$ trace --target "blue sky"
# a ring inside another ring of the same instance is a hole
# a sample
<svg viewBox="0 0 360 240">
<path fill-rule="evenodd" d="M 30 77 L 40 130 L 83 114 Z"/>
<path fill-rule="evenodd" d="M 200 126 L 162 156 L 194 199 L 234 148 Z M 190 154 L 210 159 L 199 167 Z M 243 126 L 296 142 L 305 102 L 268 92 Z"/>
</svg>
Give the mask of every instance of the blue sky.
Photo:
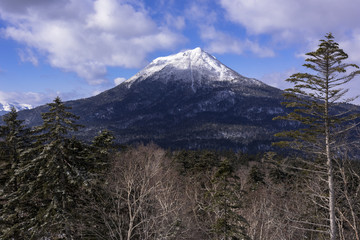
<svg viewBox="0 0 360 240">
<path fill-rule="evenodd" d="M 156 57 L 170 55 L 186 49 L 200 47 L 212 54 L 226 65 L 245 76 L 259 79 L 270 85 L 284 89 L 289 86 L 284 80 L 293 73 L 306 70 L 301 66 L 304 62 L 304 54 L 317 48 L 318 40 L 331 31 L 342 48 L 349 54 L 349 62 L 360 64 L 360 1 L 356 0 L 211 0 L 15 0 L 0 0 L 0 102 L 14 102 L 30 104 L 34 106 L 52 101 L 58 95 L 64 100 L 88 97 L 115 86 L 120 82 L 132 76 Z M 360 94 L 359 79 L 355 79 L 349 86 L 351 95 Z"/>
</svg>

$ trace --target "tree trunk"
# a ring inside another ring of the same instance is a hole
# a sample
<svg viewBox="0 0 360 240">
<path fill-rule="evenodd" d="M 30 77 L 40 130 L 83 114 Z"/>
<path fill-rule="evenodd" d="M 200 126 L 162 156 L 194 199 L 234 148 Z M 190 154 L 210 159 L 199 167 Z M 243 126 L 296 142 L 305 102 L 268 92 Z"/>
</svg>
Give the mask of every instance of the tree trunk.
<svg viewBox="0 0 360 240">
<path fill-rule="evenodd" d="M 335 196 L 334 183 L 333 168 L 332 161 L 330 155 L 329 138 L 327 135 L 326 140 L 326 151 L 327 159 L 328 177 L 329 197 L 329 210 L 330 230 L 330 240 L 336 240 L 336 228 L 335 209 Z"/>
<path fill-rule="evenodd" d="M 326 82 L 325 109 L 325 141 L 326 153 L 328 182 L 329 198 L 329 210 L 330 232 L 330 240 L 336 240 L 336 230 L 335 207 L 335 196 L 334 179 L 333 166 L 331 157 L 330 146 L 330 130 L 329 107 L 329 62 L 327 62 Z"/>
</svg>

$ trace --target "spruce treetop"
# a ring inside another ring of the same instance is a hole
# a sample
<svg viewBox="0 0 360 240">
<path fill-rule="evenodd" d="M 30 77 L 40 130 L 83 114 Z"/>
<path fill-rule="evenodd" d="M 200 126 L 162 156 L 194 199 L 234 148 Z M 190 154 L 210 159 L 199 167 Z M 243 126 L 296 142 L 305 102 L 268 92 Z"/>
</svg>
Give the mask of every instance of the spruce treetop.
<svg viewBox="0 0 360 240">
<path fill-rule="evenodd" d="M 339 110 L 339 104 L 344 103 L 349 103 L 355 99 L 345 97 L 348 89 L 342 87 L 356 76 L 360 74 L 359 66 L 345 62 L 348 56 L 334 39 L 333 35 L 329 33 L 320 42 L 317 50 L 306 54 L 306 63 L 302 65 L 310 71 L 303 73 L 295 73 L 285 80 L 295 85 L 291 88 L 285 89 L 284 97 L 288 100 L 282 104 L 289 108 L 294 110 L 287 115 L 274 118 L 274 119 L 287 120 L 298 122 L 303 128 L 279 133 L 275 135 L 281 137 L 286 137 L 299 140 L 297 143 L 312 142 L 317 142 L 320 136 L 324 134 L 325 121 L 329 122 L 329 127 L 333 129 L 350 122 L 358 118 L 358 114 L 353 114 L 348 110 Z M 290 141 L 284 141 L 276 144 L 279 145 L 288 145 Z M 302 148 L 304 147 L 301 143 L 298 147 Z"/>
<path fill-rule="evenodd" d="M 48 112 L 42 113 L 42 116 L 44 123 L 37 131 L 46 131 L 50 134 L 51 132 L 51 139 L 61 139 L 65 136 L 70 132 L 77 131 L 81 125 L 74 123 L 80 118 L 72 113 L 68 111 L 72 108 L 65 105 L 58 96 L 52 103 L 46 104 L 50 107 Z"/>
</svg>

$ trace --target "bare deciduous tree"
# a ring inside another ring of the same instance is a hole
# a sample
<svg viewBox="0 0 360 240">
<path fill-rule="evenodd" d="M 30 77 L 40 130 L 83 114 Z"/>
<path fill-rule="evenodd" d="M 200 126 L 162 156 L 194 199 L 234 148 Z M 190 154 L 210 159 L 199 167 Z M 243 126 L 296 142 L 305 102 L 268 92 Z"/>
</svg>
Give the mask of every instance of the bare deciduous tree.
<svg viewBox="0 0 360 240">
<path fill-rule="evenodd" d="M 182 206 L 180 194 L 178 190 L 177 173 L 171 167 L 171 160 L 166 156 L 166 152 L 152 144 L 147 146 L 141 145 L 136 148 L 114 156 L 112 165 L 108 176 L 106 185 L 90 205 L 88 212 L 102 227 L 89 229 L 92 235 L 99 239 L 129 240 L 132 239 L 176 239 L 181 230 L 181 218 L 180 218 Z"/>
</svg>

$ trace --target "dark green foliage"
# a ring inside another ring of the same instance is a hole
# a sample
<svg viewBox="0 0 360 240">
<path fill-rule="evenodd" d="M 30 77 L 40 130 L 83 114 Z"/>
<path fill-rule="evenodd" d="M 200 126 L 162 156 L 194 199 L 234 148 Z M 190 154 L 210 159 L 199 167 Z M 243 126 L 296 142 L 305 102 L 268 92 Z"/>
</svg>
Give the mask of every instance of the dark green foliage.
<svg viewBox="0 0 360 240">
<path fill-rule="evenodd" d="M 3 119 L 6 125 L 0 127 L 0 140 L 2 144 L 1 150 L 2 152 L 1 158 L 6 162 L 3 166 L 5 172 L 2 172 L 2 177 L 7 176 L 7 184 L 11 191 L 18 188 L 17 187 L 16 179 L 10 179 L 13 174 L 18 167 L 20 160 L 20 152 L 29 144 L 29 140 L 28 136 L 29 130 L 25 128 L 22 120 L 17 120 L 17 113 L 14 107 L 11 112 L 5 115 Z M 9 183 L 10 180 L 13 183 Z"/>
<path fill-rule="evenodd" d="M 114 141 L 115 138 L 111 132 L 107 130 L 103 130 L 94 138 L 91 147 L 91 155 L 93 155 L 89 158 L 92 159 L 92 168 L 91 172 L 95 178 L 104 178 L 104 177 L 107 172 L 109 165 L 109 155 L 115 152 Z"/>
<path fill-rule="evenodd" d="M 234 174 L 234 170 L 228 159 L 223 159 L 220 164 L 212 179 L 214 187 L 210 200 L 211 202 L 210 208 L 215 214 L 215 223 L 213 226 L 212 230 L 216 235 L 218 239 L 248 239 L 246 232 L 247 222 L 239 213 L 239 209 L 241 208 L 241 198 L 243 193 L 240 189 L 237 176 Z"/>
<path fill-rule="evenodd" d="M 17 211 L 16 206 L 12 204 L 17 195 L 13 194 L 20 188 L 21 183 L 19 177 L 15 175 L 21 164 L 21 160 L 20 153 L 27 147 L 29 147 L 29 130 L 25 128 L 22 121 L 17 119 L 18 115 L 14 107 L 11 112 L 4 116 L 5 125 L 0 127 L 0 164 L 1 162 L 0 169 L 1 182 L 0 191 L 0 200 L 1 204 L 0 211 L 1 216 L 0 221 L 0 226 L 1 230 L 0 232 L 4 239 L 10 238 L 14 238 L 16 239 L 20 237 L 19 229 L 12 227 L 18 225 L 22 218 Z"/>
<path fill-rule="evenodd" d="M 220 156 L 217 152 L 208 150 L 201 150 L 197 151 L 193 150 L 183 150 L 179 152 L 178 152 L 175 157 L 176 162 L 180 165 L 180 170 L 183 174 L 192 173 L 190 174 L 202 173 L 210 170 L 214 167 L 219 165 L 220 160 Z"/>
<path fill-rule="evenodd" d="M 75 123 L 79 118 L 79 117 L 67 111 L 71 109 L 71 107 L 66 107 L 58 96 L 53 102 L 48 104 L 49 108 L 49 112 L 42 113 L 43 125 L 37 128 L 37 132 L 41 133 L 38 138 L 40 142 L 45 142 L 45 143 L 53 141 L 61 141 L 67 138 L 69 133 L 76 131 L 82 126 Z"/>
<path fill-rule="evenodd" d="M 21 183 L 18 190 L 13 193 L 15 197 L 12 200 L 12 204 L 17 206 L 18 213 L 28 217 L 18 225 L 13 227 L 25 234 L 22 238 L 26 238 L 37 239 L 43 237 L 62 239 L 70 239 L 74 237 L 75 231 L 71 223 L 74 219 L 73 211 L 77 205 L 77 198 L 76 194 L 79 189 L 83 187 L 85 170 L 82 165 L 81 145 L 73 139 L 68 138 L 68 134 L 78 129 L 79 125 L 75 124 L 75 120 L 79 118 L 66 110 L 70 109 L 61 102 L 60 98 L 56 98 L 53 103 L 48 104 L 50 108 L 48 112 L 43 114 L 44 124 L 36 129 L 36 141 L 33 147 L 29 148 L 21 154 L 24 159 L 14 175 Z"/>
<path fill-rule="evenodd" d="M 111 132 L 107 130 L 106 130 L 101 131 L 97 137 L 96 135 L 93 141 L 93 146 L 97 148 L 97 150 L 98 148 L 100 153 L 108 154 L 108 152 L 113 146 L 114 142 L 113 142 L 115 138 L 114 139 L 114 135 Z"/>
<path fill-rule="evenodd" d="M 271 182 L 277 184 L 288 183 L 292 183 L 293 181 L 294 168 L 285 167 L 285 162 L 289 159 L 286 157 L 282 157 L 274 152 L 268 152 L 266 153 L 265 153 L 262 160 L 263 164 L 269 165 L 268 170 L 268 177 Z M 292 158 L 291 162 L 292 166 L 295 166 L 294 160 Z"/>
<path fill-rule="evenodd" d="M 284 182 L 288 182 L 291 178 L 291 177 L 288 173 L 284 171 L 279 167 L 275 167 L 270 170 L 269 175 L 270 180 L 277 184 L 284 183 Z"/>
<path fill-rule="evenodd" d="M 250 183 L 255 187 L 260 184 L 265 184 L 265 174 L 261 168 L 257 165 L 253 165 L 250 170 L 249 175 L 249 183 Z"/>
<path fill-rule="evenodd" d="M 113 143 L 114 137 L 111 132 L 107 130 L 102 130 L 93 140 L 91 146 L 85 146 L 85 156 L 84 161 L 86 164 L 86 175 L 88 178 L 86 182 L 86 191 L 81 191 L 77 193 L 81 203 L 77 210 L 80 215 L 76 224 L 79 233 L 81 233 L 85 239 L 97 239 L 97 236 L 107 236 L 107 228 L 102 220 L 103 216 L 102 217 L 97 208 L 92 208 L 92 203 L 97 203 L 103 212 L 112 211 L 111 200 L 112 202 L 112 193 L 109 189 L 107 178 L 109 176 L 111 160 L 117 153 Z"/>
<path fill-rule="evenodd" d="M 0 191 L 3 192 L 5 185 L 9 177 L 10 171 L 10 166 L 7 156 L 6 158 L 7 153 L 7 149 L 6 145 L 4 141 L 0 141 L 0 173 L 1 171 L 0 178 Z M 3 205 L 1 204 L 0 204 L 1 207 Z"/>
</svg>

